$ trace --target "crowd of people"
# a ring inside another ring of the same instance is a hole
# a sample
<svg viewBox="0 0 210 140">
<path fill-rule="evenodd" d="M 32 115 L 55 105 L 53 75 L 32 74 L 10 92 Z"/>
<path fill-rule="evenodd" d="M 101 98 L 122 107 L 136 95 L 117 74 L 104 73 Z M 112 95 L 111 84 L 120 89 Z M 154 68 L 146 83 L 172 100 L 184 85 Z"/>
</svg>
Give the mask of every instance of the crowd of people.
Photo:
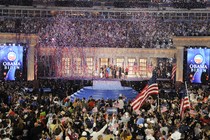
<svg viewBox="0 0 210 140">
<path fill-rule="evenodd" d="M 133 111 L 130 105 L 130 101 L 126 102 L 123 96 L 119 95 L 119 99 L 113 100 L 109 99 L 105 100 L 105 99 L 96 100 L 91 97 L 87 99 L 76 99 L 72 102 L 69 97 L 74 92 L 68 88 L 74 85 L 75 83 L 71 81 L 53 80 L 47 79 L 49 80 L 40 80 L 38 84 L 31 81 L 22 81 L 17 82 L 13 81 L 1 82 L 0 87 L 0 139 L 5 140 L 13 139 L 14 140 L 29 140 L 27 139 L 36 140 L 108 140 L 169 140 L 167 139 L 175 140 L 182 139 L 197 140 L 201 139 L 206 140 L 210 139 L 210 115 L 209 110 L 210 101 L 209 86 L 188 86 L 188 91 L 191 103 L 191 108 L 185 112 L 185 116 L 181 119 L 179 111 L 181 98 L 179 93 L 180 89 L 179 88 L 175 94 L 167 96 L 163 89 L 177 87 L 173 84 L 160 83 L 160 87 L 162 90 L 159 94 L 159 99 L 155 96 L 150 96 L 145 102 L 138 112 L 137 111 Z M 49 87 L 53 90 L 48 93 L 36 89 L 40 88 L 44 88 Z M 29 88 L 34 89 L 29 93 Z"/>
<path fill-rule="evenodd" d="M 209 27 L 209 22 L 204 20 L 200 21 L 191 20 L 189 21 L 174 21 L 166 20 L 159 18 L 148 18 L 147 13 L 133 16 L 129 19 L 106 19 L 102 17 L 98 18 L 90 18 L 92 17 L 83 18 L 79 17 L 75 18 L 64 16 L 61 14 L 54 17 L 36 18 L 21 18 L 23 19 L 15 18 L 1 18 L 0 32 L 9 32 L 18 33 L 37 34 L 39 37 L 39 43 L 43 46 L 66 46 L 89 47 L 118 47 L 141 48 L 174 48 L 173 41 L 173 36 L 206 36 L 210 34 Z"/>
<path fill-rule="evenodd" d="M 70 100 L 70 95 L 83 86 L 72 81 L 58 80 L 52 80 L 29 81 L 0 81 L 0 139 L 5 140 L 41 140 L 139 140 L 176 140 L 180 139 L 199 140 L 199 139 L 206 140 L 210 139 L 210 91 L 209 87 L 197 86 L 193 85 L 188 87 L 191 107 L 185 113 L 184 117 L 180 117 L 180 110 L 181 90 L 173 84 L 162 84 L 160 87 L 159 99 L 156 95 L 148 98 L 138 112 L 133 110 L 129 103 L 132 101 L 125 101 L 123 96 L 119 95 L 119 99 L 115 100 L 109 99 L 104 99 L 96 100 L 91 97 L 87 99 L 80 99 Z M 0 18 L 0 32 L 23 33 L 31 34 L 32 33 L 38 34 L 39 38 L 39 43 L 43 46 L 66 46 L 89 47 L 116 47 L 159 48 L 174 48 L 172 40 L 173 36 L 204 36 L 210 34 L 209 21 L 168 21 L 158 18 L 147 18 L 147 16 L 137 15 L 129 19 L 81 18 L 70 18 L 62 15 L 58 15 L 50 18 Z M 165 85 L 169 89 L 175 89 L 175 94 L 168 95 L 164 88 Z M 101 71 L 105 71 L 103 76 L 109 76 L 107 68 L 102 68 Z M 44 88 L 50 88 L 50 92 L 45 92 Z M 116 73 L 113 73 L 114 78 Z"/>
</svg>

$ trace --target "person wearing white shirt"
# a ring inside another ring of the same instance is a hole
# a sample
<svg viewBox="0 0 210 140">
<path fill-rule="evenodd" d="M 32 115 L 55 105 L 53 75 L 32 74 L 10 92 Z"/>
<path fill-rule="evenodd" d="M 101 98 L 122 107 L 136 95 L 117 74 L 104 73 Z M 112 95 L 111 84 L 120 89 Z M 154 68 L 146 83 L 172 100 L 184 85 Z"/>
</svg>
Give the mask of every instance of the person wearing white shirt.
<svg viewBox="0 0 210 140">
<path fill-rule="evenodd" d="M 97 140 L 98 136 L 103 134 L 106 129 L 108 125 L 106 125 L 108 124 L 104 125 L 102 129 L 98 131 L 96 129 L 95 131 L 96 127 L 95 126 L 93 131 L 90 136 L 92 136 L 92 140 Z"/>
</svg>

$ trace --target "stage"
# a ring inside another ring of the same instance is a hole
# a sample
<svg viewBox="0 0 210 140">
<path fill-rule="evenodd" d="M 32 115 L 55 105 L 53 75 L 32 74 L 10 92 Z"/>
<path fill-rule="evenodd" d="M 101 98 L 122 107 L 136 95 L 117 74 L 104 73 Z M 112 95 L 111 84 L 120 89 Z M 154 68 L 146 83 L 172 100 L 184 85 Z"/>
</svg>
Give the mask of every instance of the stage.
<svg viewBox="0 0 210 140">
<path fill-rule="evenodd" d="M 121 85 L 121 81 L 119 80 L 114 80 L 97 79 L 93 80 L 93 85 L 91 86 L 86 86 L 81 89 L 70 96 L 71 101 L 73 101 L 76 99 L 81 99 L 85 98 L 87 101 L 90 97 L 96 100 L 103 99 L 108 99 L 115 100 L 119 98 L 119 96 L 123 96 L 127 101 L 131 100 L 136 97 L 136 95 L 139 93 L 132 88 L 130 87 L 125 87 Z"/>
</svg>

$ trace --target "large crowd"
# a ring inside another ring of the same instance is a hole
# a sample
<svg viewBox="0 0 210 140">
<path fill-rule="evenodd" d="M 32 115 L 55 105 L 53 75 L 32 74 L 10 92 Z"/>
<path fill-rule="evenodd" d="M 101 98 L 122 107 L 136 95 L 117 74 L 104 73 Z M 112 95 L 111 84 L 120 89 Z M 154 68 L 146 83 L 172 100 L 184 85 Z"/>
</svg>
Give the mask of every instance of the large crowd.
<svg viewBox="0 0 210 140">
<path fill-rule="evenodd" d="M 101 17 L 94 18 L 92 17 L 79 17 L 81 16 L 74 17 L 68 16 L 58 15 L 54 17 L 36 18 L 30 18 L 26 17 L 21 19 L 17 18 L 0 18 L 0 32 L 26 33 L 29 34 L 33 33 L 38 34 L 39 38 L 39 43 L 43 46 L 66 46 L 89 47 L 118 47 L 141 48 L 174 48 L 173 41 L 173 36 L 207 36 L 210 34 L 209 27 L 209 22 L 204 20 L 190 20 L 186 21 L 182 20 L 172 21 L 159 18 L 148 18 L 147 14 L 142 13 L 134 16 L 129 19 L 107 19 L 101 15 Z"/>
<path fill-rule="evenodd" d="M 159 99 L 156 95 L 148 98 L 138 112 L 134 111 L 130 105 L 130 101 L 125 101 L 123 96 L 119 96 L 118 100 L 104 99 L 96 100 L 91 97 L 87 99 L 79 99 L 71 100 L 69 96 L 85 85 L 71 81 L 57 80 L 39 80 L 37 81 L 0 81 L 0 139 L 5 140 L 67 140 L 169 140 L 177 140 L 182 139 L 197 140 L 201 139 L 206 140 L 210 139 L 210 88 L 199 85 L 193 85 L 188 87 L 188 92 L 190 99 L 191 107 L 185 113 L 184 117 L 180 118 L 180 110 L 181 90 L 173 84 L 161 84 L 160 87 Z M 0 18 L 0 32 L 25 33 L 29 34 L 33 33 L 38 34 L 40 45 L 59 46 L 96 47 L 127 47 L 150 48 L 174 48 L 172 40 L 173 36 L 204 36 L 210 34 L 209 21 L 168 21 L 158 18 L 147 18 L 146 13 L 145 16 L 138 15 L 129 19 L 118 19 L 73 18 L 60 15 L 52 18 Z M 175 93 L 171 94 L 164 88 L 171 89 L 175 89 Z M 50 91 L 45 92 L 44 88 L 50 88 Z"/>
<path fill-rule="evenodd" d="M 174 94 L 167 93 L 162 89 L 174 87 L 173 84 L 160 83 L 161 90 L 159 94 L 159 99 L 155 96 L 150 96 L 145 102 L 138 112 L 133 111 L 130 105 L 130 101 L 126 102 L 123 96 L 119 96 L 119 99 L 115 100 L 107 99 L 94 100 L 91 96 L 87 99 L 76 99 L 72 102 L 69 97 L 73 92 L 72 88 L 67 88 L 74 86 L 74 82 L 58 80 L 41 80 L 38 82 L 28 81 L 20 82 L 1 82 L 0 87 L 0 139 L 5 140 L 29 140 L 27 139 L 36 140 L 108 140 L 176 140 L 180 139 L 199 140 L 208 140 L 210 137 L 210 115 L 209 110 L 210 101 L 209 86 L 188 86 L 188 92 L 191 103 L 191 108 L 185 112 L 185 116 L 182 120 L 179 115 L 180 101 L 180 89 L 174 88 L 178 90 Z M 46 92 L 37 89 L 49 87 L 53 90 Z M 29 92 L 30 87 L 34 90 Z"/>
</svg>

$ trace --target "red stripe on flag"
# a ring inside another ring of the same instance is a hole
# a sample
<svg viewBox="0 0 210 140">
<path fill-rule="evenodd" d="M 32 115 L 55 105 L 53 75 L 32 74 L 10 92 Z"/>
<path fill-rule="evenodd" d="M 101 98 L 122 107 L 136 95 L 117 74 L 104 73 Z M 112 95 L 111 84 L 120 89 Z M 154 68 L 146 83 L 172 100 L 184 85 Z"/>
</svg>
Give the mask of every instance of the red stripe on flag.
<svg viewBox="0 0 210 140">
<path fill-rule="evenodd" d="M 172 70 L 171 80 L 172 78 L 173 80 L 176 74 L 176 70 L 177 68 L 176 64 L 174 64 Z"/>
<path fill-rule="evenodd" d="M 164 105 L 161 109 L 161 113 L 163 113 L 167 111 L 167 107 L 165 106 Z"/>
</svg>

